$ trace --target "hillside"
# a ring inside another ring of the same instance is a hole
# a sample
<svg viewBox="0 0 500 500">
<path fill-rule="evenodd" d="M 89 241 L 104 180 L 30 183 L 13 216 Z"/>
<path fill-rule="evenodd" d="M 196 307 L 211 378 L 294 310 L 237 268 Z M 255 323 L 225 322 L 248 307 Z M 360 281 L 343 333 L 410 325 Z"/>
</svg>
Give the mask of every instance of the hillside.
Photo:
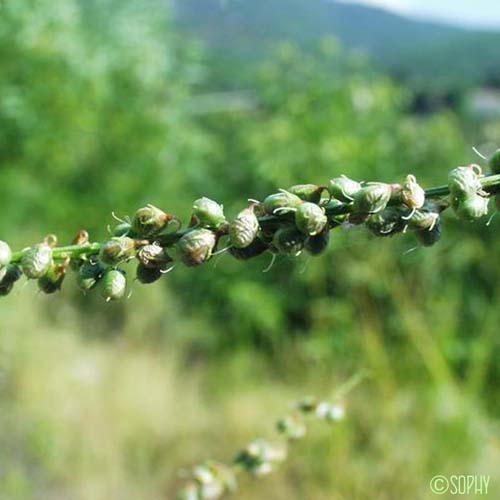
<svg viewBox="0 0 500 500">
<path fill-rule="evenodd" d="M 364 51 L 379 68 L 418 86 L 445 87 L 457 81 L 457 77 L 463 76 L 463 83 L 467 85 L 495 81 L 500 77 L 497 61 L 500 34 L 469 30 L 438 23 L 413 20 L 380 9 L 325 0 L 254 0 L 250 2 L 242 0 L 178 0 L 175 7 L 177 23 L 180 28 L 204 42 L 216 59 L 250 62 L 262 60 L 277 42 L 291 41 L 306 49 L 314 45 L 325 35 L 334 35 L 346 48 Z"/>
</svg>

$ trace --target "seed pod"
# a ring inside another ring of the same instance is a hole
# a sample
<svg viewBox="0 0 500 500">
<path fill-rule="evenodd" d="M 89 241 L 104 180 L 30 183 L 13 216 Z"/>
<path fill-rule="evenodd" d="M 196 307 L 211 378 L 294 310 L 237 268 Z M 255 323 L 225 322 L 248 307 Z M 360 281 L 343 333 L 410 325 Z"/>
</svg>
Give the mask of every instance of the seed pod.
<svg viewBox="0 0 500 500">
<path fill-rule="evenodd" d="M 121 299 L 125 295 L 127 284 L 126 278 L 124 272 L 118 269 L 108 268 L 104 273 L 102 281 L 101 295 L 108 301 L 112 301 Z"/>
<path fill-rule="evenodd" d="M 296 195 L 284 190 L 280 190 L 280 192 L 270 195 L 265 198 L 263 202 L 263 206 L 267 214 L 273 215 L 277 209 L 290 208 L 296 208 L 300 206 L 303 202 L 301 198 Z"/>
<path fill-rule="evenodd" d="M 235 220 L 229 227 L 229 237 L 232 246 L 238 248 L 247 248 L 255 239 L 259 229 L 259 223 L 254 211 L 254 205 L 253 205 L 241 211 L 237 216 Z"/>
<path fill-rule="evenodd" d="M 425 202 L 425 192 L 421 186 L 417 182 L 415 176 L 411 175 L 408 175 L 404 184 L 403 185 L 400 195 L 402 203 L 412 210 L 421 208 Z"/>
<path fill-rule="evenodd" d="M 330 231 L 328 227 L 325 227 L 321 232 L 316 235 L 308 237 L 305 243 L 305 248 L 309 254 L 315 256 L 319 255 L 324 252 L 327 248 L 329 244 L 330 238 Z"/>
<path fill-rule="evenodd" d="M 124 222 L 117 225 L 113 228 L 112 234 L 116 237 L 129 236 L 132 231 L 132 227 L 131 223 L 125 222 Z"/>
<path fill-rule="evenodd" d="M 331 179 L 329 185 L 328 190 L 330 195 L 334 198 L 340 201 L 345 203 L 349 203 L 353 201 L 355 195 L 360 191 L 362 187 L 360 183 L 349 178 L 344 175 L 342 175 L 339 177 Z"/>
<path fill-rule="evenodd" d="M 180 252 L 183 263 L 188 266 L 197 266 L 202 264 L 209 260 L 212 255 L 212 252 L 216 244 L 216 237 L 214 233 L 207 229 L 194 229 L 181 237 L 177 244 L 177 248 Z"/>
<path fill-rule="evenodd" d="M 489 161 L 489 166 L 493 174 L 500 174 L 500 149 L 497 149 L 490 158 Z"/>
<path fill-rule="evenodd" d="M 10 262 L 12 257 L 12 253 L 10 248 L 8 244 L 4 241 L 0 241 L 0 269 L 6 267 Z"/>
<path fill-rule="evenodd" d="M 303 202 L 297 209 L 295 213 L 295 223 L 298 229 L 306 235 L 313 236 L 321 232 L 325 227 L 328 221 L 324 211 L 324 209 L 313 203 L 307 202 Z"/>
<path fill-rule="evenodd" d="M 441 239 L 442 233 L 442 227 L 441 220 L 439 216 L 432 228 L 428 229 L 421 229 L 416 231 L 415 233 L 418 240 L 422 245 L 428 247 L 433 245 L 437 243 Z"/>
<path fill-rule="evenodd" d="M 78 273 L 77 280 L 78 287 L 84 292 L 87 292 L 94 288 L 104 274 L 105 268 L 100 262 L 96 262 L 86 261 L 81 266 Z"/>
<path fill-rule="evenodd" d="M 452 197 L 460 201 L 466 198 L 467 196 L 478 193 L 481 189 L 481 181 L 480 183 L 481 169 L 476 165 L 471 165 L 466 167 L 457 167 L 450 172 L 448 176 L 448 185 Z"/>
<path fill-rule="evenodd" d="M 45 275 L 38 279 L 38 286 L 41 291 L 47 294 L 52 294 L 60 290 L 66 274 L 66 264 L 55 264 L 53 263 L 48 270 Z"/>
<path fill-rule="evenodd" d="M 0 280 L 0 296 L 4 296 L 8 295 L 11 291 L 15 283 L 19 280 L 22 275 L 20 268 L 14 264 L 9 264 L 4 270 L 3 276 Z"/>
<path fill-rule="evenodd" d="M 128 260 L 134 256 L 136 244 L 134 239 L 124 236 L 122 237 L 114 237 L 104 243 L 99 253 L 99 257 L 102 262 L 109 265 L 114 265 Z"/>
<path fill-rule="evenodd" d="M 320 202 L 322 193 L 325 188 L 321 186 L 319 186 L 312 184 L 302 184 L 300 185 L 295 185 L 287 189 L 288 192 L 297 196 L 301 199 L 308 202 L 316 203 L 316 204 Z"/>
<path fill-rule="evenodd" d="M 391 198 L 392 192 L 392 186 L 384 183 L 370 183 L 363 187 L 354 195 L 353 208 L 353 214 L 375 214 L 385 209 Z"/>
<path fill-rule="evenodd" d="M 280 229 L 274 234 L 272 242 L 277 251 L 288 255 L 297 256 L 301 252 L 304 247 L 306 239 L 305 235 L 294 227 L 285 227 Z"/>
<path fill-rule="evenodd" d="M 429 230 L 433 228 L 439 218 L 439 211 L 423 208 L 414 212 L 411 218 L 408 222 L 408 227 L 413 230 Z"/>
<path fill-rule="evenodd" d="M 145 266 L 142 262 L 139 262 L 137 266 L 136 273 L 136 277 L 139 282 L 143 284 L 150 284 L 155 282 L 163 276 L 162 269 L 158 267 L 154 268 L 155 267 L 149 267 Z"/>
<path fill-rule="evenodd" d="M 375 214 L 370 215 L 366 221 L 366 226 L 373 235 L 380 237 L 388 237 L 404 231 L 408 224 L 408 222 L 402 218 L 404 214 L 401 208 L 397 207 L 388 207 L 383 210 Z"/>
<path fill-rule="evenodd" d="M 161 232 L 174 217 L 173 215 L 167 214 L 160 209 L 150 204 L 146 205 L 148 206 L 139 209 L 135 214 L 132 221 L 132 230 L 138 235 L 142 237 L 147 237 L 155 235 Z"/>
<path fill-rule="evenodd" d="M 164 248 L 157 244 L 150 244 L 142 247 L 138 250 L 137 254 L 137 258 L 145 267 L 163 270 L 173 260 Z"/>
<path fill-rule="evenodd" d="M 239 260 L 248 260 L 252 258 L 260 255 L 268 249 L 268 245 L 259 238 L 255 238 L 250 245 L 244 248 L 229 247 L 228 252 L 234 257 Z"/>
<path fill-rule="evenodd" d="M 303 438 L 306 434 L 307 430 L 302 420 L 296 415 L 290 415 L 283 418 L 277 422 L 277 429 L 280 434 L 284 435 L 284 437 L 290 440 L 297 440 Z"/>
<path fill-rule="evenodd" d="M 193 225 L 210 229 L 217 229 L 226 222 L 223 210 L 223 206 L 208 198 L 204 197 L 195 201 L 193 205 L 192 215 Z"/>
<path fill-rule="evenodd" d="M 268 474 L 274 470 L 277 465 L 285 460 L 287 455 L 287 450 L 285 446 L 272 444 L 260 439 L 258 439 L 250 443 L 236 458 L 235 463 L 242 466 L 249 472 L 257 476 L 262 476 Z"/>
<path fill-rule="evenodd" d="M 458 217 L 464 220 L 472 222 L 488 214 L 488 210 L 489 198 L 474 193 L 454 203 L 453 206 Z"/>
<path fill-rule="evenodd" d="M 21 259 L 21 269 L 28 279 L 37 279 L 42 277 L 49 269 L 52 263 L 52 247 L 46 242 L 42 242 L 26 250 Z"/>
</svg>

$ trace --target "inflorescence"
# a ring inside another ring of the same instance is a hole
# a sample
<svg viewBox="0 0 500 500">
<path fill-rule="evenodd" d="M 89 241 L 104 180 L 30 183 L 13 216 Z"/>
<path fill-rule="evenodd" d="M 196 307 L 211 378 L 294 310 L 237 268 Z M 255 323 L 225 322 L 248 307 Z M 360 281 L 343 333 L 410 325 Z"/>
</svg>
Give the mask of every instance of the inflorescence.
<svg viewBox="0 0 500 500">
<path fill-rule="evenodd" d="M 182 472 L 186 483 L 179 492 L 177 500 L 217 500 L 235 492 L 238 486 L 238 474 L 246 473 L 255 478 L 266 476 L 276 470 L 288 457 L 290 446 L 306 436 L 308 429 L 308 423 L 315 421 L 321 421 L 332 424 L 343 420 L 345 413 L 344 398 L 349 393 L 367 376 L 363 373 L 357 373 L 336 391 L 333 402 L 322 401 L 309 397 L 297 403 L 291 412 L 276 422 L 276 429 L 280 439 L 271 441 L 259 438 L 250 443 L 236 455 L 232 463 L 226 464 L 215 461 L 208 461 L 189 470 Z"/>
<path fill-rule="evenodd" d="M 296 185 L 267 196 L 263 201 L 249 200 L 248 205 L 231 221 L 227 221 L 222 205 L 205 197 L 194 201 L 190 223 L 184 229 L 179 218 L 152 205 L 138 209 L 131 220 L 122 220 L 110 231 L 112 236 L 103 243 L 92 243 L 86 230 L 79 231 L 71 245 L 58 247 L 56 235 L 47 235 L 43 241 L 21 251 L 12 252 L 8 244 L 0 240 L 0 295 L 7 295 L 22 276 L 37 281 L 41 291 L 50 294 L 59 291 L 69 270 L 76 271 L 78 286 L 85 293 L 99 286 L 101 295 L 108 301 L 121 299 L 127 294 L 127 276 L 122 267 L 128 261 L 137 259 L 136 280 L 144 284 L 156 282 L 180 263 L 192 267 L 204 264 L 217 254 L 226 251 L 236 259 L 247 260 L 267 252 L 273 255 L 297 256 L 304 251 L 311 255 L 319 255 L 328 247 L 331 230 L 342 225 L 363 225 L 375 236 L 384 237 L 412 231 L 421 245 L 432 246 L 441 238 L 441 213 L 450 206 L 461 219 L 474 222 L 487 214 L 491 196 L 500 193 L 500 149 L 488 160 L 492 175 L 484 175 L 480 166 L 475 164 L 456 168 L 449 173 L 448 185 L 424 190 L 413 175 L 408 175 L 403 183 L 357 182 L 343 175 L 333 179 L 326 185 Z M 495 197 L 498 207 L 500 195 Z"/>
</svg>

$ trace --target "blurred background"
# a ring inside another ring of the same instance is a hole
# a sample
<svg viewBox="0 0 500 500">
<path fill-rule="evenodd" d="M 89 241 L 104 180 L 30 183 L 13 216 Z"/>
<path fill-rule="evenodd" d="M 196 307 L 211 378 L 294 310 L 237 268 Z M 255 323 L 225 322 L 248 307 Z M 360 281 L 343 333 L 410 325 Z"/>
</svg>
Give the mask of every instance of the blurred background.
<svg viewBox="0 0 500 500">
<path fill-rule="evenodd" d="M 366 370 L 372 376 L 347 399 L 347 420 L 333 428 L 318 425 L 278 473 L 261 481 L 244 480 L 237 499 L 307 500 L 433 498 L 427 483 L 436 474 L 490 474 L 490 498 L 500 498 L 500 307 L 500 216 L 488 226 L 463 224 L 446 214 L 444 240 L 433 249 L 416 249 L 411 234 L 384 241 L 357 230 L 335 230 L 330 250 L 319 258 L 280 259 L 267 274 L 268 255 L 244 264 L 223 255 L 198 269 L 179 268 L 155 286 L 133 285 L 133 297 L 123 303 L 104 304 L 99 296 L 81 296 L 69 279 L 58 296 L 42 297 L 31 282 L 0 302 L 0 500 L 173 499 L 179 480 L 178 470 L 211 458 L 228 461 L 254 436 L 272 437 L 274 421 L 306 394 L 327 397 L 351 375 Z M 193 200 L 203 195 L 223 202 L 228 216 L 234 216 L 247 202 L 294 183 L 322 183 L 342 173 L 359 180 L 399 181 L 412 172 L 424 185 L 443 184 L 451 167 L 481 161 L 470 149 L 476 145 L 486 156 L 500 145 L 500 6 L 494 1 L 374 1 L 358 3 L 317 0 L 60 0 L 6 0 L 0 6 L 0 238 L 19 250 L 53 232 L 67 242 L 83 227 L 98 241 L 106 238 L 112 210 L 122 217 L 149 202 L 187 219 Z"/>
</svg>

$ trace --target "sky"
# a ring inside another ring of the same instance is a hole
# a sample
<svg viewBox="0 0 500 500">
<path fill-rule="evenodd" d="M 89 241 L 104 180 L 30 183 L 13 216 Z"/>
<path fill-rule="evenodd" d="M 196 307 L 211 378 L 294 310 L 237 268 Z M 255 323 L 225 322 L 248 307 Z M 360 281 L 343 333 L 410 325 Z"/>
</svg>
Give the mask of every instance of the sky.
<svg viewBox="0 0 500 500">
<path fill-rule="evenodd" d="M 358 3 L 385 8 L 408 16 L 438 20 L 469 27 L 494 28 L 500 28 L 500 0 L 342 0 L 346 3 Z"/>
</svg>

